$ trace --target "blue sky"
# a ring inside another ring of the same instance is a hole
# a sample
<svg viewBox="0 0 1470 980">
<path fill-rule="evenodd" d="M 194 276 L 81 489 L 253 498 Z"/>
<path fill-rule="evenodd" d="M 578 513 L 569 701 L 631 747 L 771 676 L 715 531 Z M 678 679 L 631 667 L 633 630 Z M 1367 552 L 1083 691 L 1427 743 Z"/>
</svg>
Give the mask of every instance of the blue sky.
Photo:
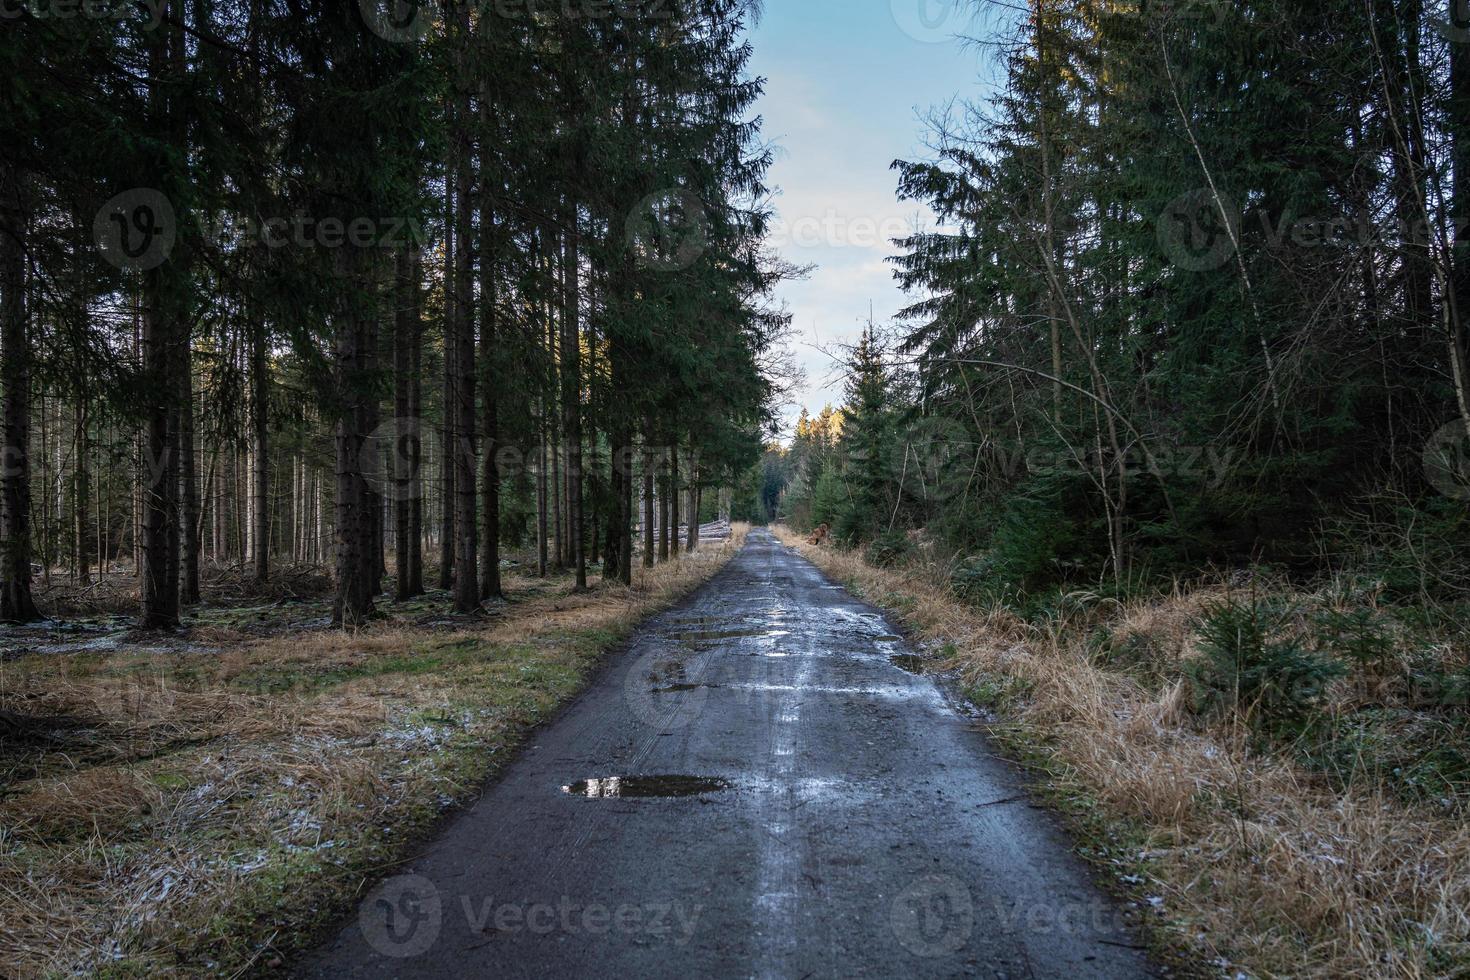
<svg viewBox="0 0 1470 980">
<path fill-rule="evenodd" d="M 816 266 L 807 280 L 784 284 L 779 293 L 793 315 L 795 353 L 807 376 L 786 415 L 793 423 L 803 402 L 815 414 L 823 405 L 842 401 L 842 378 L 830 355 L 857 337 L 872 305 L 874 319 L 885 322 L 907 303 L 884 259 L 895 250 L 886 241 L 919 223 L 933 223 L 926 209 L 896 200 L 896 174 L 888 168 L 893 159 L 928 158 L 923 118 L 958 95 L 973 100 L 986 91 L 995 70 L 987 47 L 955 41 L 955 34 L 987 35 L 987 23 L 976 18 L 969 0 L 767 0 L 762 20 L 752 33 L 752 71 L 768 80 L 759 108 L 766 138 L 779 146 L 768 182 L 780 191 L 774 202 L 780 222 L 773 242 L 792 263 Z"/>
</svg>

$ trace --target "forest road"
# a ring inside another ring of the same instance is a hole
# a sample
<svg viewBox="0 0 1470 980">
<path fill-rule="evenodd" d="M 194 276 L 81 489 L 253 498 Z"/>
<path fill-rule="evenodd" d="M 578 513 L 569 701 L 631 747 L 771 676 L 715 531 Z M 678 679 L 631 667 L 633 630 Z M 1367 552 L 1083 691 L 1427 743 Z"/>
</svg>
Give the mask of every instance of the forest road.
<svg viewBox="0 0 1470 980">
<path fill-rule="evenodd" d="M 680 605 L 649 621 L 581 697 L 535 737 L 477 804 L 454 819 L 421 856 L 369 895 L 335 938 L 295 966 L 299 977 L 916 977 L 1141 977 L 1154 972 L 1120 905 L 1098 890 L 1050 815 L 1028 804 L 1024 783 L 931 679 L 907 671 L 912 653 L 879 611 L 857 600 L 761 529 L 719 574 Z"/>
</svg>

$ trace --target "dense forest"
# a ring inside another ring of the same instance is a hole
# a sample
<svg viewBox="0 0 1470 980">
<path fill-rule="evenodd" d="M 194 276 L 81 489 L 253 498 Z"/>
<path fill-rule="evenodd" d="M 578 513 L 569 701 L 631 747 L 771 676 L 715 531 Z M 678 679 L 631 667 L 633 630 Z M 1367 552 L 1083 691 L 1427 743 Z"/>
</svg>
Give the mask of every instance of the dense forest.
<svg viewBox="0 0 1470 980">
<path fill-rule="evenodd" d="M 832 526 L 835 536 L 892 560 L 925 545 L 970 557 L 954 573 L 962 591 L 1032 605 L 1082 584 L 1121 594 L 1211 569 L 1263 566 L 1299 579 L 1351 568 L 1379 577 L 1398 596 L 1462 599 L 1469 584 L 1470 260 L 1461 232 L 1470 214 L 1470 34 L 1421 1 L 1133 3 L 1038 0 L 1001 47 L 1004 83 L 994 98 L 958 103 L 932 121 L 936 159 L 895 162 L 900 196 L 933 208 L 941 227 L 900 242 L 894 270 L 915 301 L 897 324 L 871 328 L 851 352 L 845 405 L 800 421 L 790 450 L 776 450 L 744 481 L 742 510 Z"/>
<path fill-rule="evenodd" d="M 629 581 L 631 563 L 679 553 L 681 521 L 697 533 L 704 495 L 759 455 L 787 321 L 768 296 L 788 270 L 763 247 L 768 159 L 751 106 L 762 86 L 746 72 L 748 4 L 734 0 L 600 5 L 570 17 L 531 4 L 411 8 L 400 3 L 98 3 L 64 16 L 8 17 L 0 46 L 6 76 L 0 194 L 5 442 L 3 619 L 37 619 L 33 585 L 136 576 L 142 626 L 172 628 L 220 568 L 265 584 L 284 562 L 334 567 L 338 624 L 366 620 L 389 575 L 399 601 L 438 585 L 464 613 L 497 596 L 508 548 L 538 564 Z"/>
</svg>

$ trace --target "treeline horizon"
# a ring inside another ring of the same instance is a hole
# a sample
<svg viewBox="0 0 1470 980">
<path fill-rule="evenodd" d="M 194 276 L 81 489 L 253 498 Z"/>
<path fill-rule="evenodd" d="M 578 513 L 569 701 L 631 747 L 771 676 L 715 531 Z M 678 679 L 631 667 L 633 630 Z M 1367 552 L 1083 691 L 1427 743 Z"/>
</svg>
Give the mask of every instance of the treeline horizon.
<svg viewBox="0 0 1470 980">
<path fill-rule="evenodd" d="M 331 562 L 336 575 L 335 624 L 366 622 L 392 571 L 397 601 L 423 594 L 427 567 L 463 614 L 500 595 L 503 552 L 512 547 L 588 586 L 589 566 L 629 584 L 640 527 L 644 564 L 678 554 L 683 519 L 694 547 L 706 488 L 728 485 L 757 458 L 786 369 L 779 346 L 789 321 L 770 299 L 773 286 L 794 271 L 766 250 L 768 153 L 751 108 L 764 83 L 746 72 L 751 4 L 742 0 L 682 0 L 504 12 L 492 3 L 412 6 L 264 0 L 214 3 L 162 0 L 148 8 L 110 7 L 91 17 L 15 17 L 1 38 L 8 137 L 0 154 L 0 353 L 6 460 L 0 479 L 0 620 L 33 621 L 32 562 L 86 584 L 95 568 L 124 557 L 137 563 L 142 627 L 171 629 L 201 596 L 201 563 L 240 562 L 262 584 L 279 561 Z"/>
</svg>

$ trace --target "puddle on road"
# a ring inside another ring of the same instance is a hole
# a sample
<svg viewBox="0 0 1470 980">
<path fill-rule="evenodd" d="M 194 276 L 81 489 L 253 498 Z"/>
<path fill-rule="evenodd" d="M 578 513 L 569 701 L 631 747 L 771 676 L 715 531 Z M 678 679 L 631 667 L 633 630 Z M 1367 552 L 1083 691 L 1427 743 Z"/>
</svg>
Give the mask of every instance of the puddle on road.
<svg viewBox="0 0 1470 980">
<path fill-rule="evenodd" d="M 687 692 L 704 689 L 718 689 L 721 685 L 702 683 L 676 683 L 665 686 L 652 688 L 651 693 L 659 694 Z"/>
<path fill-rule="evenodd" d="M 896 655 L 889 658 L 893 665 L 911 674 L 922 675 L 926 673 L 926 663 L 923 658 L 915 655 Z"/>
<path fill-rule="evenodd" d="M 678 633 L 677 638 L 688 643 L 705 643 L 729 639 L 746 638 L 767 635 L 767 630 L 762 628 L 754 629 L 725 630 L 715 631 L 695 631 Z"/>
<path fill-rule="evenodd" d="M 762 694 L 780 694 L 789 693 L 851 697 L 882 698 L 896 700 L 924 699 L 932 696 L 932 690 L 925 685 L 903 684 L 878 684 L 845 686 L 814 684 L 748 682 L 727 684 L 727 689 Z"/>
<path fill-rule="evenodd" d="M 561 788 L 566 794 L 594 799 L 632 798 L 646 799 L 695 797 L 726 790 L 731 786 L 727 780 L 711 777 L 665 775 L 661 776 L 616 777 L 583 780 Z"/>
<path fill-rule="evenodd" d="M 672 626 L 686 628 L 696 628 L 714 629 L 731 622 L 732 616 L 687 616 L 685 617 L 671 617 L 666 621 Z"/>
</svg>

